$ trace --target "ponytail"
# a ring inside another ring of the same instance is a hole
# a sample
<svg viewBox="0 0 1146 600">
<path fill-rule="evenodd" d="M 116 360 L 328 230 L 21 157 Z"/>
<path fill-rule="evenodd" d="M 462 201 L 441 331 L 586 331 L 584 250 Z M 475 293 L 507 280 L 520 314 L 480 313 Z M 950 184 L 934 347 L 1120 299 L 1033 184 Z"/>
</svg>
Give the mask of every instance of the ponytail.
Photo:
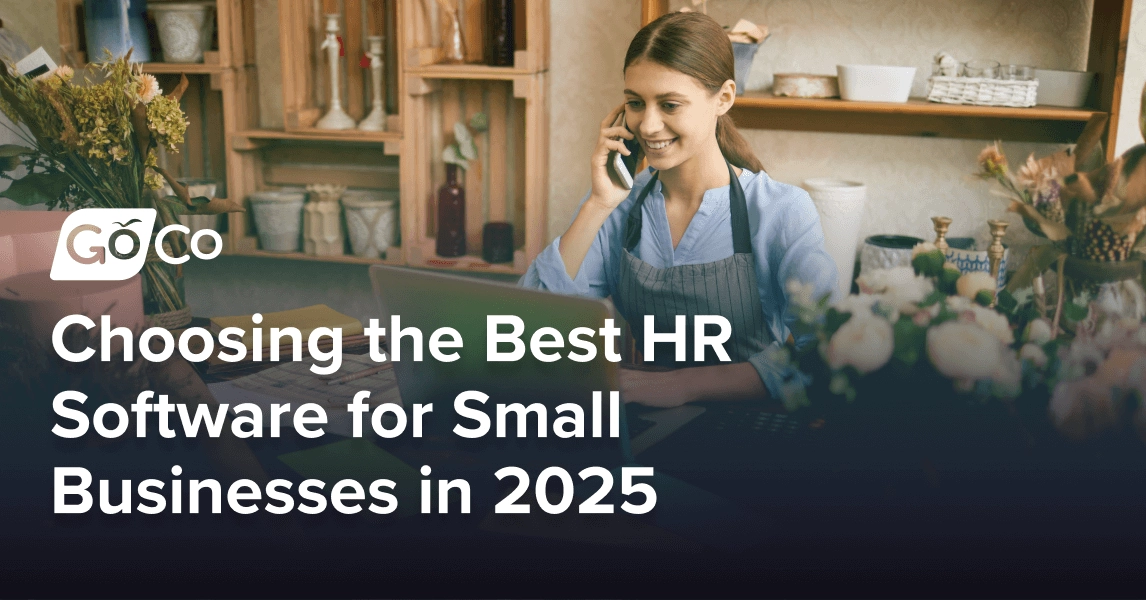
<svg viewBox="0 0 1146 600">
<path fill-rule="evenodd" d="M 727 161 L 733 165 L 754 172 L 764 172 L 764 167 L 756 156 L 747 142 L 738 131 L 730 115 L 726 113 L 718 117 L 716 128 L 716 137 L 721 152 Z"/>
<path fill-rule="evenodd" d="M 693 12 L 675 12 L 663 15 L 640 29 L 628 47 L 625 59 L 625 69 L 638 60 L 647 60 L 678 71 L 695 79 L 712 94 L 718 92 L 728 80 L 734 80 L 735 61 L 731 43 L 722 27 L 713 19 L 705 14 Z M 716 136 L 721 152 L 730 163 L 743 169 L 761 173 L 764 169 L 746 141 L 737 130 L 730 115 L 724 114 L 717 119 Z"/>
</svg>

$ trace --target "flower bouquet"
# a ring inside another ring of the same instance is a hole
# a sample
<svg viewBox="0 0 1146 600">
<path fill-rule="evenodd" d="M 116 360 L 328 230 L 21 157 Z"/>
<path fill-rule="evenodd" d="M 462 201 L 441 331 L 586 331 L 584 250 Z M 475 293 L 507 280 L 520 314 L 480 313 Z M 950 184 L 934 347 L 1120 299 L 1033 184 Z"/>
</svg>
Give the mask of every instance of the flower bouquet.
<svg viewBox="0 0 1146 600">
<path fill-rule="evenodd" d="M 1057 262 L 1059 307 L 1063 300 L 1083 293 L 1094 295 L 1117 295 L 1126 309 L 1124 316 L 1136 319 L 1146 316 L 1146 302 L 1134 301 L 1143 295 L 1139 281 L 1142 271 L 1142 260 L 1135 254 L 1146 240 L 1141 234 L 1146 222 L 1146 145 L 1135 146 L 1113 161 L 1106 163 L 1099 139 L 1106 126 L 1106 116 L 1097 115 L 1089 121 L 1076 147 L 1036 160 L 1032 154 L 1015 175 L 1010 171 L 1007 159 L 996 143 L 984 149 L 979 157 L 979 177 L 997 182 L 1003 190 L 994 190 L 1009 201 L 1009 211 L 1019 213 L 1028 229 L 1051 242 L 1032 248 L 1026 261 L 1012 278 L 1008 289 L 1019 289 L 1033 285 L 1041 295 L 1043 273 Z M 1061 309 L 1056 309 L 1056 324 Z"/>
<path fill-rule="evenodd" d="M 21 75 L 10 66 L 0 69 L 0 109 L 21 128 L 16 132 L 28 145 L 0 145 L 0 177 L 13 182 L 1 195 L 24 205 L 45 203 L 51 208 L 153 208 L 157 211 L 156 230 L 177 223 L 178 214 L 216 214 L 243 210 L 236 202 L 203 197 L 191 198 L 186 188 L 158 164 L 156 151 L 160 146 L 170 152 L 178 152 L 188 124 L 179 101 L 188 84 L 186 77 L 172 93 L 164 96 L 154 76 L 142 73 L 138 65 L 131 63 L 129 54 L 95 66 L 97 79 L 77 84 L 71 67 L 63 66 L 34 78 Z M 175 321 L 189 321 L 189 313 L 178 282 L 180 273 L 154 256 L 149 256 L 142 271 L 145 310 L 150 316 L 176 314 Z M 182 236 L 174 233 L 163 241 L 171 256 L 182 256 L 188 251 Z M 176 195 L 162 198 L 155 193 L 166 180 Z M 27 173 L 18 179 L 9 173 L 23 166 Z M 169 318 L 164 324 L 180 326 Z"/>
<path fill-rule="evenodd" d="M 900 442 L 928 444 L 965 433 L 978 422 L 998 424 L 1010 421 L 1007 405 L 986 400 L 1017 398 L 1023 389 L 1024 365 L 1014 349 L 1016 340 L 1007 316 L 988 306 L 995 300 L 995 281 L 988 273 L 961 273 L 933 243 L 922 243 L 913 250 L 913 266 L 867 272 L 857 280 L 861 292 L 830 304 L 826 297 L 817 301 L 810 297 L 811 289 L 794 281 L 788 285 L 800 333 L 813 332 L 818 343 L 797 355 L 798 368 L 815 382 L 806 392 L 783 398 L 789 410 L 809 410 L 832 421 L 843 422 L 863 436 L 900 437 Z M 983 420 L 984 411 L 993 415 Z"/>
</svg>

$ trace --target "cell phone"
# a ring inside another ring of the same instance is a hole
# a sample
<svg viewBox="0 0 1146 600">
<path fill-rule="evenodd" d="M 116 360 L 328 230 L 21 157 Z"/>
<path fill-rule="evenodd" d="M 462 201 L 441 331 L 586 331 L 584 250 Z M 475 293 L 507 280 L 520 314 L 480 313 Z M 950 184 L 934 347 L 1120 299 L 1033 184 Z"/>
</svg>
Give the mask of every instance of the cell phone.
<svg viewBox="0 0 1146 600">
<path fill-rule="evenodd" d="M 628 157 L 616 151 L 610 152 L 610 175 L 616 183 L 623 185 L 627 189 L 632 189 L 637 166 L 640 160 L 640 144 L 635 140 L 621 139 L 630 153 Z M 625 126 L 625 115 L 623 111 L 612 126 Z"/>
</svg>

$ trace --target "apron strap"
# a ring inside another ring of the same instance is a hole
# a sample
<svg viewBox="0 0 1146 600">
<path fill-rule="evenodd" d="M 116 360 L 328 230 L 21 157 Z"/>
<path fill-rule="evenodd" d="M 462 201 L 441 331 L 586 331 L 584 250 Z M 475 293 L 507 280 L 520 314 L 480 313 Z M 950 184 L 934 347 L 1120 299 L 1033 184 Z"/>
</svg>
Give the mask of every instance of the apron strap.
<svg viewBox="0 0 1146 600">
<path fill-rule="evenodd" d="M 751 238 L 746 201 L 743 189 L 730 163 L 726 162 L 730 178 L 730 218 L 733 237 L 734 254 L 752 254 Z M 639 243 L 643 226 L 643 203 L 658 181 L 659 172 L 654 172 L 653 176 L 640 192 L 628 215 L 624 235 L 624 248 L 631 253 Z"/>
</svg>

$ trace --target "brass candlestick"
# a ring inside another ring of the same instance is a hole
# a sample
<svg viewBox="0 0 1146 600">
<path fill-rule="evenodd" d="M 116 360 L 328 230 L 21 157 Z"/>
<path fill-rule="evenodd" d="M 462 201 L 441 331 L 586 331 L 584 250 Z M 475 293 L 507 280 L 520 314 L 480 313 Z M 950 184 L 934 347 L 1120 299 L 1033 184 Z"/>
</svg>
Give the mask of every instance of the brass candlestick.
<svg viewBox="0 0 1146 600">
<path fill-rule="evenodd" d="M 1002 241 L 1009 223 L 1001 220 L 989 220 L 988 223 L 992 240 L 990 245 L 987 250 L 989 261 L 990 273 L 994 282 L 998 283 L 1000 265 L 1004 255 L 1005 251 Z M 995 307 L 995 300 L 992 300 L 991 306 Z"/>
<path fill-rule="evenodd" d="M 952 220 L 947 217 L 940 216 L 936 217 L 931 217 L 937 237 L 934 243 L 938 250 L 946 257 L 949 246 L 945 238 Z"/>
</svg>

